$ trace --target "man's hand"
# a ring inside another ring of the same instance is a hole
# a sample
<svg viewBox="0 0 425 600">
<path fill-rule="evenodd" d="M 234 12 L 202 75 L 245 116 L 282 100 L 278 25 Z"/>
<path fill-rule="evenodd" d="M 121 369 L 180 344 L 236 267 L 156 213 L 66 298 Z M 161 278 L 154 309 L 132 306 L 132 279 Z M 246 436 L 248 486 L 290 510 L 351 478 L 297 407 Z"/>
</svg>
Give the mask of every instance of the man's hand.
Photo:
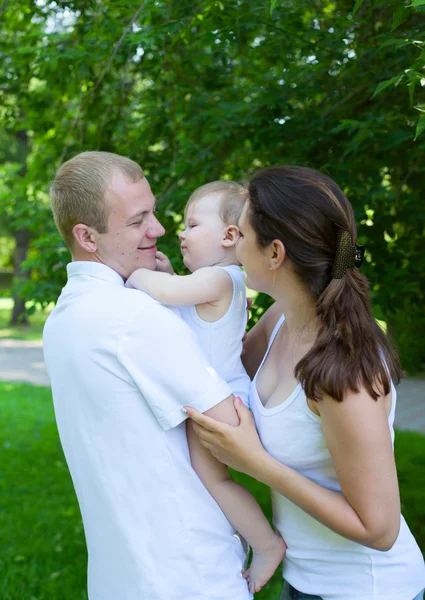
<svg viewBox="0 0 425 600">
<path fill-rule="evenodd" d="M 174 271 L 170 261 L 167 256 L 163 253 L 159 251 L 157 251 L 156 256 L 156 271 L 158 271 L 166 273 L 173 275 Z"/>
</svg>

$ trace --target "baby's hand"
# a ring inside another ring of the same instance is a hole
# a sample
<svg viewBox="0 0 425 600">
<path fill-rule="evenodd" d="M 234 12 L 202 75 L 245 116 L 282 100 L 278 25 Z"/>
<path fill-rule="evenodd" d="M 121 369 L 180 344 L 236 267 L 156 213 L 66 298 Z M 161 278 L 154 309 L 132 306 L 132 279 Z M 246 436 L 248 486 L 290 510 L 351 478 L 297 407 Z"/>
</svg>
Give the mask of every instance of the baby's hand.
<svg viewBox="0 0 425 600">
<path fill-rule="evenodd" d="M 156 270 L 161 272 L 168 273 L 172 275 L 174 274 L 174 271 L 170 261 L 167 256 L 163 253 L 159 251 L 157 251 L 156 256 L 156 264 L 157 262 Z"/>
</svg>

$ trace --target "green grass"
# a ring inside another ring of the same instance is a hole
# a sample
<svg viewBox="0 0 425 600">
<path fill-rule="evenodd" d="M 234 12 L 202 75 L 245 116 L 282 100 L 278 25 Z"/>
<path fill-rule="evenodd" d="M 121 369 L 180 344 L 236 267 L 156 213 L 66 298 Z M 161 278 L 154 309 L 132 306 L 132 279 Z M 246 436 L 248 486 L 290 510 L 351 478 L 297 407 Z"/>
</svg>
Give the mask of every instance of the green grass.
<svg viewBox="0 0 425 600">
<path fill-rule="evenodd" d="M 44 310 L 39 309 L 29 317 L 29 326 L 19 325 L 11 327 L 9 323 L 13 302 L 11 298 L 0 298 L 0 339 L 5 338 L 9 338 L 19 340 L 41 340 L 44 324 L 49 312 L 53 309 L 53 305 Z"/>
<path fill-rule="evenodd" d="M 6 600 L 86 600 L 86 566 L 87 558 L 83 531 L 79 511 L 70 477 L 62 454 L 54 419 L 50 390 L 23 384 L 0 383 L 0 396 L 1 402 L 0 441 L 0 599 Z M 425 437 L 411 432 L 398 432 L 396 438 L 396 453 L 404 515 L 421 548 L 425 550 L 425 488 L 420 485 L 425 471 Z M 236 473 L 237 479 L 247 485 L 258 499 L 267 515 L 272 515 L 267 487 Z M 257 596 L 255 600 L 278 600 L 282 582 L 278 572 Z"/>
</svg>

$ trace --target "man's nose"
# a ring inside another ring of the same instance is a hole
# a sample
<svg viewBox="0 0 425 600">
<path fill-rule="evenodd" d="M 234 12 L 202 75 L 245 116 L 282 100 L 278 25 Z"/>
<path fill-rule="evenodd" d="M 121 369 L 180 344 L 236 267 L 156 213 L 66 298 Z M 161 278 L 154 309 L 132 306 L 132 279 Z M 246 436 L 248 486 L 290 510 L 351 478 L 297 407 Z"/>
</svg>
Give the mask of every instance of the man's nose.
<svg viewBox="0 0 425 600">
<path fill-rule="evenodd" d="M 165 229 L 155 216 L 153 216 L 153 219 L 150 225 L 148 232 L 148 236 L 154 238 L 158 238 L 164 235 L 165 233 Z"/>
</svg>

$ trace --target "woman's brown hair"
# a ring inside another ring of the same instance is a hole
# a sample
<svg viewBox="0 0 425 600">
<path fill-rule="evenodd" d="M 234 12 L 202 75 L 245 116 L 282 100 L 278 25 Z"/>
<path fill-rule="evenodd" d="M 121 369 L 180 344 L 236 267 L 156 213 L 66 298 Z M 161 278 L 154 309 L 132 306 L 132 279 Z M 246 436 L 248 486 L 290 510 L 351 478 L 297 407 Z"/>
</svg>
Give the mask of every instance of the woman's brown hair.
<svg viewBox="0 0 425 600">
<path fill-rule="evenodd" d="M 368 281 L 356 267 L 348 268 L 339 280 L 332 276 L 341 231 L 349 232 L 353 246 L 356 241 L 356 228 L 352 207 L 340 188 L 327 176 L 309 168 L 292 166 L 266 168 L 254 175 L 249 184 L 249 218 L 260 245 L 264 248 L 275 239 L 281 240 L 296 273 L 306 285 L 315 302 L 319 328 L 313 348 L 296 364 L 295 375 L 302 384 L 308 398 L 318 401 L 325 394 L 340 402 L 348 391 L 358 392 L 363 386 L 374 400 L 390 392 L 390 376 L 396 384 L 401 378 L 401 368 L 397 354 L 372 314 Z"/>
</svg>

